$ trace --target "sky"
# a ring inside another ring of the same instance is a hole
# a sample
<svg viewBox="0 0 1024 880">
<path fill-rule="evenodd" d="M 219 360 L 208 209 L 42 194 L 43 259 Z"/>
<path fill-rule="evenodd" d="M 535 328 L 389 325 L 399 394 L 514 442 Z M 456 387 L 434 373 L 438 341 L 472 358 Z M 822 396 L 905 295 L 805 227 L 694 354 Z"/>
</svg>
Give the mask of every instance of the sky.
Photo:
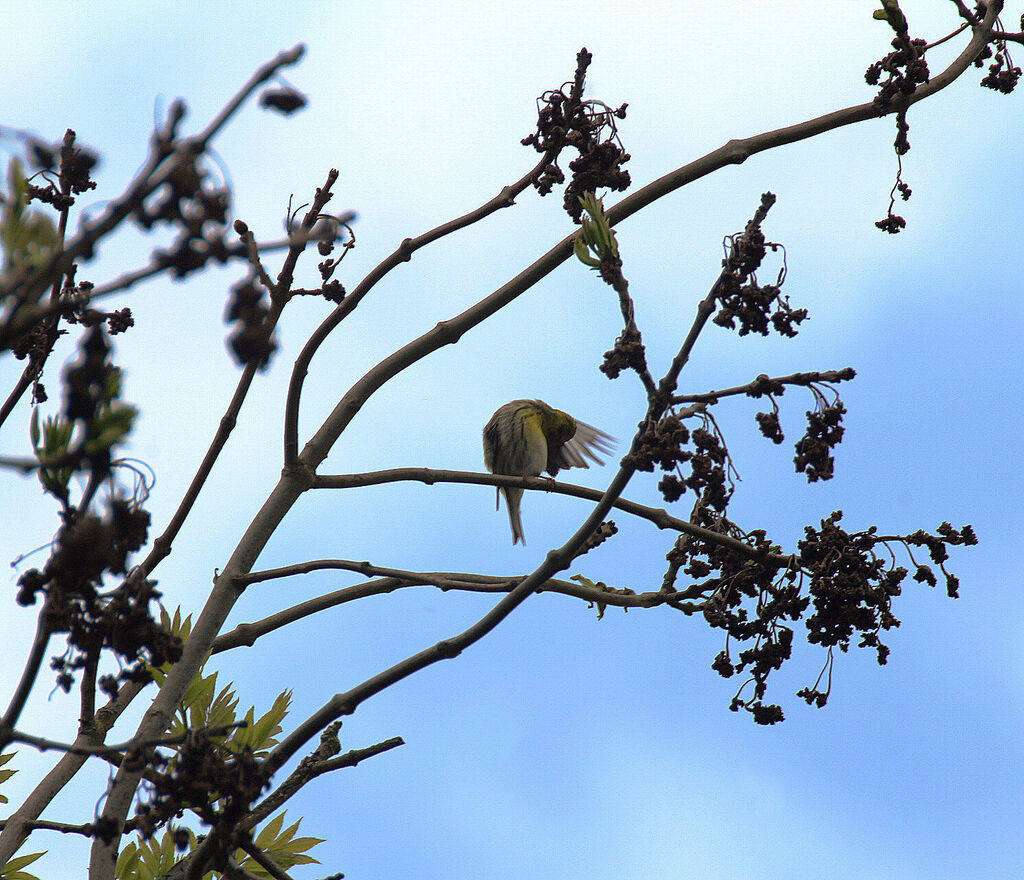
<svg viewBox="0 0 1024 880">
<path fill-rule="evenodd" d="M 840 388 L 848 413 L 834 481 L 809 485 L 792 467 L 792 448 L 812 399 L 792 389 L 780 402 L 787 443 L 777 448 L 756 433 L 757 402 L 732 398 L 715 411 L 740 477 L 730 515 L 791 549 L 807 526 L 842 508 L 847 526 L 893 533 L 972 523 L 981 544 L 951 553 L 961 599 L 909 581 L 893 610 L 902 621 L 885 668 L 863 651 L 838 657 L 829 706 L 812 710 L 795 696 L 819 671 L 822 655 L 804 642 L 768 693 L 786 710 L 786 723 L 766 728 L 727 708 L 736 686 L 709 668 L 722 640 L 701 621 L 663 609 L 604 614 L 566 596 L 534 595 L 480 644 L 371 698 L 341 728 L 345 750 L 401 735 L 406 746 L 314 781 L 288 805 L 323 864 L 292 871 L 297 879 L 342 872 L 351 880 L 535 877 L 678 880 L 1014 877 L 1024 872 L 1021 736 L 1021 473 L 1011 460 L 1022 436 L 1021 281 L 1021 98 L 979 89 L 977 70 L 910 111 L 907 229 L 894 237 L 879 231 L 896 170 L 893 119 L 870 121 L 751 158 L 672 193 L 616 230 L 653 372 L 663 373 L 720 267 L 723 236 L 741 230 L 766 189 L 779 196 L 764 231 L 787 248 L 787 295 L 812 315 L 795 340 L 741 338 L 709 325 L 679 383 L 684 394 L 745 383 L 757 375 L 855 367 L 858 379 Z M 400 242 L 485 202 L 532 165 L 536 154 L 519 143 L 535 123 L 535 97 L 571 78 L 580 46 L 594 53 L 586 95 L 630 108 L 620 128 L 635 188 L 728 142 L 872 99 L 863 70 L 887 51 L 890 34 L 867 2 L 679 4 L 430 2 L 221 4 L 48 4 L 44 22 L 35 3 L 8 2 L 0 125 L 57 140 L 69 126 L 103 157 L 84 213 L 95 216 L 139 168 L 153 123 L 179 95 L 189 104 L 189 130 L 200 130 L 259 64 L 300 42 L 307 56 L 284 76 L 309 97 L 308 109 L 287 119 L 248 105 L 215 143 L 220 168 L 235 190 L 233 213 L 264 239 L 279 237 L 289 201 L 306 203 L 332 166 L 341 169 L 332 209 L 358 211 L 357 244 L 339 272 L 349 289 Z M 498 405 L 518 397 L 542 398 L 627 443 L 645 406 L 641 387 L 628 374 L 611 383 L 596 368 L 622 327 L 616 299 L 594 274 L 568 262 L 463 339 L 413 366 L 371 398 L 320 469 L 324 474 L 407 466 L 483 470 L 479 431 Z M 514 547 L 488 486 L 398 484 L 302 497 L 263 552 L 258 568 L 333 556 L 426 571 L 529 572 L 589 514 L 580 500 L 529 492 L 522 506 L 528 545 Z M 142 412 L 128 451 L 154 469 L 153 528 L 163 530 L 215 430 L 237 380 L 222 318 L 228 289 L 244 272 L 238 265 L 178 284 L 161 278 L 124 294 L 137 325 L 115 341 L 127 396 Z M 354 381 L 391 351 L 487 295 L 570 232 L 559 194 L 542 199 L 528 190 L 513 207 L 423 250 L 389 275 L 329 339 L 312 363 L 299 423 L 303 443 Z M 291 687 L 294 722 L 375 672 L 472 624 L 496 601 L 419 587 L 338 607 L 211 662 L 260 711 Z M 280 472 L 281 418 L 291 361 L 329 307 L 305 297 L 285 311 L 275 363 L 257 379 L 226 452 L 157 577 L 167 606 L 194 613 Z M 640 591 L 658 588 L 671 536 L 616 515 L 622 533 L 565 572 Z M 0 557 L 8 562 L 52 539 L 55 511 L 29 478 L 0 474 L 5 509 Z M 323 573 L 250 587 L 231 616 L 229 627 L 360 580 L 354 575 Z M 0 629 L 0 693 L 10 694 L 34 625 L 32 612 L 12 604 L 18 575 L 42 553 L 8 570 Z M 32 696 L 24 726 L 58 739 L 73 739 L 78 706 L 43 679 Z M 155 241 L 127 232 L 78 273 L 98 283 L 146 261 Z M 39 831 L 26 849 L 49 851 L 35 873 L 56 878 L 87 862 L 88 842 Z M 54 803 L 46 819 L 88 820 L 106 771 L 95 769 Z M 934 41 L 957 26 L 952 4 L 903 1 L 912 32 Z M 2 791 L 15 804 L 54 760 L 21 748 Z M 0 454 L 26 454 L 29 410 L 23 404 L 0 431 Z M 656 476 L 637 475 L 625 496 L 660 508 Z M 959 52 L 962 36 L 928 54 L 933 74 Z M 611 467 L 560 475 L 602 489 Z M 0 384 L 10 388 L 22 364 L 0 357 Z M 317 282 L 312 253 L 296 276 L 303 287 Z M 114 732 L 130 736 L 138 713 Z"/>
</svg>

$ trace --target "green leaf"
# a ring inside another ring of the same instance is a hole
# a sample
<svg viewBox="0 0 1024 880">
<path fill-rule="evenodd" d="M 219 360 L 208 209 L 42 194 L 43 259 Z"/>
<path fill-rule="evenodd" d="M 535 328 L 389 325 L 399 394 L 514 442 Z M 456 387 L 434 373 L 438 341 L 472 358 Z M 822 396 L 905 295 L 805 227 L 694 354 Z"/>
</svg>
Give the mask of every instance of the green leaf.
<svg viewBox="0 0 1024 880">
<path fill-rule="evenodd" d="M 136 408 L 120 401 L 114 401 L 98 412 L 89 424 L 84 447 L 86 453 L 91 455 L 109 449 L 131 431 L 138 412 Z"/>
<path fill-rule="evenodd" d="M 253 841 L 262 849 L 269 847 L 275 842 L 283 826 L 284 819 L 287 810 L 270 819 L 268 823 L 258 834 Z"/>
<path fill-rule="evenodd" d="M 0 249 L 3 259 L 0 271 L 19 270 L 30 270 L 47 262 L 57 243 L 57 231 L 52 219 L 40 211 L 28 209 L 27 193 L 29 184 L 23 175 L 20 161 L 16 157 L 8 164 L 8 194 L 0 197 Z"/>
<path fill-rule="evenodd" d="M 229 725 L 237 721 L 237 709 L 239 700 L 233 689 L 233 683 L 228 683 L 217 695 L 206 711 L 205 718 L 199 719 L 193 717 L 193 727 Z M 225 734 L 220 738 L 225 741 L 229 736 Z"/>
<path fill-rule="evenodd" d="M 311 837 L 295 837 L 301 819 L 282 831 L 286 811 L 270 819 L 268 823 L 254 838 L 254 843 L 283 870 L 287 871 L 293 866 L 303 864 L 320 864 L 317 859 L 304 855 L 305 851 L 323 842 L 323 839 Z M 259 877 L 265 878 L 270 877 L 262 868 L 240 849 L 235 858 L 246 870 Z"/>
<path fill-rule="evenodd" d="M 4 782 L 12 776 L 18 771 L 10 769 L 0 770 L 0 783 Z M 11 753 L 0 755 L 0 767 L 12 760 L 17 753 L 12 751 Z M 6 804 L 10 800 L 5 796 L 0 794 L 0 804 Z"/>
<path fill-rule="evenodd" d="M 36 876 L 20 870 L 45 855 L 47 851 L 12 857 L 4 866 L 0 866 L 0 877 L 3 880 L 40 880 Z"/>
<path fill-rule="evenodd" d="M 577 258 L 592 268 L 598 268 L 605 259 L 616 258 L 618 254 L 618 247 L 614 232 L 603 210 L 603 202 L 592 192 L 588 192 L 579 197 L 579 202 L 588 216 L 581 218 L 581 228 L 574 243 L 574 252 Z"/>
<path fill-rule="evenodd" d="M 873 12 L 873 19 L 888 21 L 891 27 L 898 33 L 905 33 L 908 28 L 908 23 L 903 12 L 900 8 L 897 0 L 881 0 L 882 9 L 878 9 Z"/>
<path fill-rule="evenodd" d="M 164 607 L 160 605 L 160 619 L 162 627 L 171 634 L 179 637 L 183 643 L 187 640 L 191 630 L 192 619 L 190 614 L 182 620 L 180 606 L 175 609 L 173 616 L 169 615 Z M 162 685 L 172 665 L 168 662 L 163 664 L 158 668 L 150 666 L 148 668 L 151 675 L 158 685 Z"/>
<path fill-rule="evenodd" d="M 605 591 L 609 589 L 607 585 L 602 582 L 594 582 L 582 575 L 577 574 L 570 577 L 570 580 L 576 581 L 582 585 L 589 588 Z M 591 605 L 596 605 L 598 612 L 598 620 L 602 619 L 608 603 L 595 602 Z"/>
<path fill-rule="evenodd" d="M 127 880 L 136 876 L 135 869 L 141 857 L 137 846 L 133 841 L 124 846 L 120 852 L 115 867 L 115 876 L 120 880 Z"/>
<path fill-rule="evenodd" d="M 279 694 L 271 708 L 258 720 L 254 720 L 254 709 L 250 709 L 246 716 L 247 728 L 237 730 L 232 738 L 234 745 L 249 745 L 257 754 L 272 747 L 278 741 L 274 738 L 282 731 L 281 723 L 288 713 L 293 693 L 289 690 Z"/>
<path fill-rule="evenodd" d="M 38 460 L 58 458 L 68 451 L 74 430 L 74 424 L 60 417 L 47 417 L 40 428 L 38 420 L 38 409 L 34 409 L 30 426 L 30 436 L 35 454 Z M 40 467 L 38 473 L 39 479 L 50 493 L 63 500 L 67 498 L 67 489 L 73 470 L 67 466 L 63 467 Z"/>
<path fill-rule="evenodd" d="M 600 261 L 589 255 L 589 250 L 582 234 L 576 236 L 574 243 L 574 253 L 579 260 L 591 268 L 596 268 L 600 266 Z"/>
<path fill-rule="evenodd" d="M 165 876 L 180 859 L 174 843 L 174 835 L 178 829 L 169 825 L 159 840 L 155 837 L 147 841 L 140 838 L 126 845 L 120 853 L 115 868 L 115 874 L 118 880 L 156 880 Z M 189 830 L 189 849 L 195 848 L 194 834 Z"/>
<path fill-rule="evenodd" d="M 164 629 L 168 630 L 171 634 L 179 637 L 183 642 L 187 640 L 191 632 L 192 618 L 191 613 L 183 619 L 181 615 L 181 610 L 180 606 L 176 607 L 173 616 L 168 615 L 167 611 L 161 605 L 160 614 L 161 623 Z"/>
</svg>

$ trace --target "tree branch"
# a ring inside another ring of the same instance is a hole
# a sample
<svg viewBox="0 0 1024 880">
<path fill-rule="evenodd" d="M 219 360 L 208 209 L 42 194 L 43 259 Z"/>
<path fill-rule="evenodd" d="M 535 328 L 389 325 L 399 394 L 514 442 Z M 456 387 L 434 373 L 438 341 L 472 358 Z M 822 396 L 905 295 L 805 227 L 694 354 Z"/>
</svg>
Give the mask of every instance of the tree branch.
<svg viewBox="0 0 1024 880">
<path fill-rule="evenodd" d="M 44 658 L 51 634 L 47 625 L 47 610 L 50 601 L 46 600 L 39 612 L 34 638 L 17 688 L 0 723 L 0 752 L 12 741 L 11 735 L 34 685 Z"/>
<path fill-rule="evenodd" d="M 683 404 L 700 403 L 715 404 L 720 398 L 738 395 L 749 395 L 757 389 L 774 385 L 786 385 L 807 386 L 813 383 L 831 383 L 845 381 L 854 378 L 854 368 L 847 367 L 840 370 L 805 372 L 800 372 L 778 377 L 769 377 L 763 374 L 744 385 L 696 394 L 676 395 L 671 399 L 674 405 Z"/>
<path fill-rule="evenodd" d="M 278 809 L 308 782 L 317 777 L 333 770 L 356 766 L 362 761 L 405 744 L 403 739 L 397 736 L 364 748 L 351 750 L 342 755 L 336 755 L 340 748 L 337 738 L 337 730 L 342 725 L 339 721 L 328 726 L 321 738 L 321 743 L 315 752 L 303 759 L 293 773 L 273 792 L 261 801 L 240 823 L 240 827 L 246 830 L 252 829 Z"/>
<path fill-rule="evenodd" d="M 401 577 L 385 577 L 333 591 L 284 609 L 255 622 L 239 624 L 232 630 L 217 637 L 211 650 L 213 654 L 240 647 L 252 647 L 259 638 L 299 620 L 340 605 L 372 596 L 385 595 L 400 589 L 418 586 L 432 586 L 445 592 L 508 593 L 520 582 L 524 576 L 488 576 L 469 573 L 423 573 L 409 572 Z M 636 592 L 629 588 L 593 588 L 580 583 L 552 578 L 535 588 L 537 593 L 556 593 L 590 602 L 625 608 L 649 608 L 664 604 L 691 611 L 697 608 L 683 608 L 673 603 L 680 598 L 698 598 L 698 593 Z M 277 570 L 292 575 L 318 570 L 395 571 L 346 560 L 316 560 Z M 778 560 L 778 568 L 786 568 L 792 561 L 791 557 L 773 556 L 772 561 Z"/>
<path fill-rule="evenodd" d="M 973 29 L 972 38 L 961 52 L 943 71 L 917 87 L 910 95 L 895 97 L 887 107 L 880 109 L 872 102 L 856 105 L 792 125 L 746 138 L 730 140 L 720 148 L 661 177 L 629 195 L 604 212 L 613 226 L 665 195 L 730 164 L 740 164 L 757 153 L 807 139 L 851 124 L 898 113 L 946 88 L 970 67 L 992 36 L 995 20 L 1003 6 L 1003 0 L 992 0 L 982 22 Z"/>
<path fill-rule="evenodd" d="M 57 831 L 63 834 L 78 834 L 84 836 L 92 836 L 95 831 L 95 827 L 92 823 L 80 824 L 75 824 L 46 820 L 34 820 L 26 823 L 27 828 L 30 832 L 37 830 L 48 830 Z M 5 829 L 10 820 L 0 820 L 0 830 Z"/>
<path fill-rule="evenodd" d="M 235 578 L 248 572 L 295 500 L 312 484 L 316 469 L 357 412 L 375 391 L 408 366 L 450 343 L 518 297 L 571 255 L 575 231 L 487 298 L 414 340 L 379 363 L 352 386 L 298 456 L 293 454 L 297 444 L 297 429 L 285 428 L 296 439 L 285 459 L 296 463 L 286 467 L 280 480 L 250 524 L 215 583 L 214 588 L 190 635 L 181 660 L 173 667 L 139 727 L 139 739 L 164 730 L 173 711 L 240 594 Z M 542 565 L 465 632 L 418 653 L 331 700 L 276 747 L 268 760 L 268 771 L 277 769 L 332 719 L 353 712 L 359 703 L 394 683 L 439 660 L 453 657 L 488 633 L 543 582 L 567 565 L 588 539 L 629 481 L 632 471 L 622 467 L 589 518 L 563 547 L 550 552 Z M 613 225 L 661 196 L 724 165 L 741 162 L 754 153 L 812 136 L 827 130 L 899 110 L 944 88 L 969 66 L 988 40 L 995 15 L 1003 4 L 997 0 L 989 6 L 983 26 L 976 29 L 967 48 L 949 68 L 904 101 L 896 101 L 884 112 L 869 103 L 747 140 L 731 141 L 719 150 L 664 177 L 619 202 L 606 213 Z M 121 768 L 105 804 L 103 817 L 120 830 L 139 778 Z M 318 329 L 295 365 L 289 393 L 289 420 L 295 420 L 301 383 L 312 354 L 331 328 L 326 322 Z M 112 876 L 116 838 L 110 844 L 93 849 L 93 880 L 107 880 Z M 402 247 L 364 281 L 365 291 L 406 255 Z M 203 845 L 211 852 L 213 833 Z M 338 322 L 349 312 L 335 310 Z"/>
<path fill-rule="evenodd" d="M 525 477 L 408 467 L 354 474 L 316 475 L 312 488 L 317 489 L 351 488 L 402 481 L 416 481 L 431 485 L 438 483 L 456 483 L 521 488 L 571 496 L 597 502 L 604 496 L 602 491 L 557 481 L 546 477 Z M 660 529 L 672 529 L 686 533 L 705 542 L 717 544 L 754 560 L 775 562 L 781 567 L 785 567 L 788 557 L 777 556 L 767 560 L 754 548 L 730 536 L 701 527 L 671 515 L 664 508 L 653 508 L 618 497 L 613 503 L 614 507 L 651 522 Z"/>
<path fill-rule="evenodd" d="M 14 280 L 14 288 L 0 290 L 0 298 L 15 297 L 20 304 L 0 327 L 0 349 L 4 349 L 47 313 L 47 307 L 37 305 L 37 300 L 45 288 L 64 275 L 79 258 L 90 256 L 101 239 L 139 208 L 147 197 L 171 178 L 183 163 L 205 150 L 209 142 L 258 86 L 282 67 L 296 63 L 305 51 L 303 45 L 298 45 L 261 66 L 201 133 L 181 141 L 168 153 L 165 149 L 184 114 L 184 106 L 178 101 L 172 105 L 163 131 L 153 139 L 149 157 L 141 170 L 121 196 L 111 202 L 103 213 L 91 222 L 83 224 L 81 231 L 60 251 L 27 278 Z"/>
<path fill-rule="evenodd" d="M 313 356 L 332 331 L 356 308 L 363 297 L 384 277 L 399 264 L 409 261 L 414 252 L 439 239 L 479 221 L 498 210 L 513 205 L 515 198 L 527 188 L 553 159 L 558 150 L 548 150 L 535 166 L 515 183 L 504 187 L 497 195 L 469 213 L 442 224 L 417 237 L 404 239 L 396 250 L 373 269 L 345 298 L 312 334 L 303 347 L 294 364 L 287 395 L 284 422 L 284 462 L 286 468 L 294 464 L 298 453 L 298 413 L 303 383 Z"/>
<path fill-rule="evenodd" d="M 90 755 L 76 751 L 65 753 L 54 766 L 8 818 L 0 835 L 0 865 L 6 864 L 23 844 L 31 830 L 31 825 L 69 781 L 77 774 Z M 109 702 L 96 713 L 90 729 L 81 731 L 75 741 L 74 746 L 101 745 L 106 734 L 136 696 L 147 685 L 130 681 L 120 688 L 117 698 Z"/>
</svg>

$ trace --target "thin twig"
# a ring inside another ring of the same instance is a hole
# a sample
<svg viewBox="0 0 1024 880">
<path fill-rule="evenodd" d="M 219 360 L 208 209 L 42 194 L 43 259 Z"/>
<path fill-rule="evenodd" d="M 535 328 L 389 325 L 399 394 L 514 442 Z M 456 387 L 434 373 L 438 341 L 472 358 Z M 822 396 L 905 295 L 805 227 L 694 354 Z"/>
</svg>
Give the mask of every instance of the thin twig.
<svg viewBox="0 0 1024 880">
<path fill-rule="evenodd" d="M 354 474 L 316 475 L 311 488 L 318 489 L 350 488 L 404 481 L 416 481 L 431 485 L 438 483 L 474 484 L 510 488 L 522 488 L 598 501 L 604 496 L 602 491 L 557 481 L 546 477 L 527 477 L 444 470 L 416 467 L 409 467 Z M 662 508 L 653 508 L 618 497 L 612 506 L 649 521 L 661 529 L 672 529 L 684 532 L 703 541 L 719 545 L 757 561 L 775 561 L 774 557 L 768 560 L 753 547 L 728 536 L 696 525 L 673 516 Z M 778 563 L 783 566 L 786 557 L 778 555 Z M 248 582 L 243 575 L 242 583 Z"/>
<path fill-rule="evenodd" d="M 365 760 L 405 744 L 404 740 L 397 736 L 364 748 L 351 750 L 339 756 L 335 729 L 335 736 L 321 736 L 321 744 L 313 754 L 302 760 L 297 768 L 275 791 L 268 795 L 240 821 L 239 826 L 246 830 L 253 828 L 285 803 L 309 781 L 331 771 L 354 766 Z M 328 753 L 324 748 L 324 739 L 331 741 L 332 752 Z M 325 734 L 335 726 L 329 725 Z"/>
<path fill-rule="evenodd" d="M 456 573 L 424 573 L 420 575 L 410 572 L 406 578 L 380 578 L 327 593 L 305 601 L 251 623 L 243 623 L 217 637 L 211 650 L 214 654 L 240 647 L 252 647 L 258 639 L 297 621 L 337 606 L 373 596 L 386 595 L 401 589 L 422 586 L 430 586 L 446 591 L 481 593 L 508 593 L 523 580 L 523 575 L 501 577 Z M 595 588 L 573 581 L 550 578 L 535 589 L 537 593 L 552 593 L 622 608 L 649 608 L 664 604 L 674 605 L 676 600 L 701 597 L 698 590 L 678 591 L 670 595 L 660 591 L 637 592 L 627 588 Z M 319 560 L 307 564 L 311 570 L 352 569 L 347 560 Z M 695 606 L 686 610 L 698 610 Z"/>
<path fill-rule="evenodd" d="M 674 405 L 700 402 L 705 403 L 714 403 L 724 397 L 749 394 L 752 390 L 764 385 L 787 385 L 806 386 L 816 382 L 827 383 L 844 381 L 852 377 L 853 368 L 844 368 L 840 370 L 805 372 L 800 372 L 778 377 L 769 377 L 762 375 L 744 385 L 695 394 L 676 395 L 671 399 Z"/>
<path fill-rule="evenodd" d="M 12 742 L 21 742 L 31 745 L 41 751 L 54 750 L 76 755 L 119 758 L 129 751 L 159 746 L 181 745 L 188 738 L 189 732 L 146 739 L 131 739 L 115 745 L 81 745 L 77 743 L 67 743 L 36 736 L 12 729 L 9 739 Z M 212 736 L 216 736 L 247 725 L 244 720 L 227 724 L 210 726 L 204 730 Z"/>
<path fill-rule="evenodd" d="M 105 211 L 90 223 L 86 223 L 68 245 L 18 285 L 17 296 L 21 303 L 0 329 L 0 347 L 5 348 L 47 313 L 48 307 L 35 304 L 40 292 L 56 278 L 63 277 L 77 259 L 93 252 L 96 243 L 132 214 L 150 194 L 169 180 L 177 171 L 179 166 L 205 150 L 209 142 L 257 87 L 281 67 L 296 63 L 304 52 L 304 47 L 299 45 L 261 66 L 249 80 L 200 134 L 180 141 L 169 154 L 164 146 L 173 141 L 173 135 L 184 114 L 184 105 L 176 101 L 170 109 L 164 130 L 152 139 L 151 152 L 145 164 L 124 193 L 108 205 Z"/>
</svg>

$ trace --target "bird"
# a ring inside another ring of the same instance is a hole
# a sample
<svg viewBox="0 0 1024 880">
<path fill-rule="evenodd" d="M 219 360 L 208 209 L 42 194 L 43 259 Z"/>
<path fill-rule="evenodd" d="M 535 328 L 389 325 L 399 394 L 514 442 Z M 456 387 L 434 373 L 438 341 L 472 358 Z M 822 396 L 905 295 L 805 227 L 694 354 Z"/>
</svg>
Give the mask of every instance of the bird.
<svg viewBox="0 0 1024 880">
<path fill-rule="evenodd" d="M 505 404 L 496 410 L 483 430 L 484 463 L 491 473 L 504 475 L 539 476 L 546 470 L 553 477 L 563 468 L 579 467 L 588 468 L 587 457 L 599 464 L 604 463 L 597 453 L 609 455 L 615 438 L 539 400 L 533 399 L 518 399 Z M 498 487 L 498 496 L 503 494 L 507 504 L 514 545 L 525 540 L 519 511 L 524 489 Z M 496 495 L 496 510 L 501 505 Z"/>
</svg>

